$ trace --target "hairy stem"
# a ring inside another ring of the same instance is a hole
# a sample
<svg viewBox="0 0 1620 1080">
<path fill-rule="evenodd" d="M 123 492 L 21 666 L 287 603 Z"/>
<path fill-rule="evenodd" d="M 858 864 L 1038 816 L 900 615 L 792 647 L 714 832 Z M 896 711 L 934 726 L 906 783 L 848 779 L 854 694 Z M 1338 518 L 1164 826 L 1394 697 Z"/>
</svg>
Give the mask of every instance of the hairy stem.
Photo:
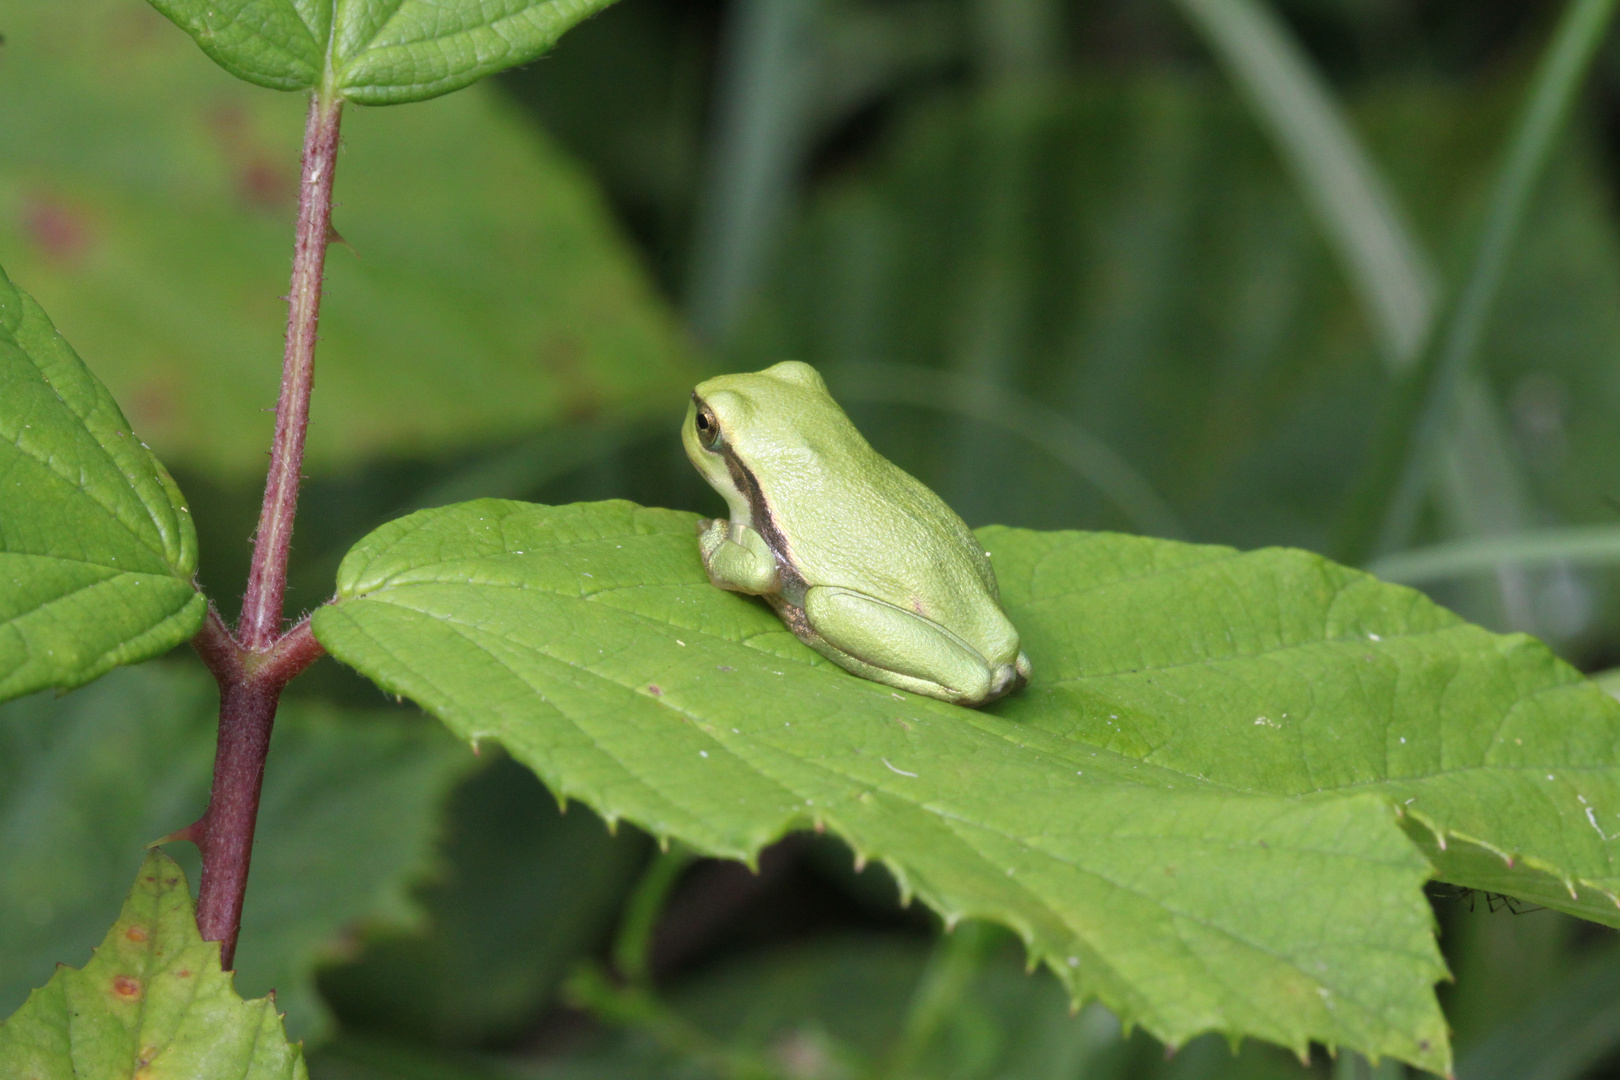
<svg viewBox="0 0 1620 1080">
<path fill-rule="evenodd" d="M 243 646 L 254 651 L 268 648 L 279 633 L 282 621 L 287 566 L 297 502 L 308 419 L 326 248 L 331 228 L 332 191 L 339 137 L 341 100 L 317 93 L 312 99 L 305 134 L 302 176 L 282 380 L 271 459 L 248 584 L 237 634 Z"/>
<path fill-rule="evenodd" d="M 203 856 L 196 918 L 203 939 L 221 942 L 221 966 L 232 966 L 246 888 L 266 758 L 280 695 L 286 684 L 322 654 L 306 619 L 285 634 L 281 632 L 287 571 L 308 419 L 326 249 L 331 230 L 331 205 L 342 101 L 324 92 L 313 96 L 306 128 L 282 382 L 268 477 L 241 620 L 234 636 L 212 608 L 193 644 L 220 686 L 220 723 L 210 801 L 203 817 L 176 837 L 193 840 Z"/>
</svg>

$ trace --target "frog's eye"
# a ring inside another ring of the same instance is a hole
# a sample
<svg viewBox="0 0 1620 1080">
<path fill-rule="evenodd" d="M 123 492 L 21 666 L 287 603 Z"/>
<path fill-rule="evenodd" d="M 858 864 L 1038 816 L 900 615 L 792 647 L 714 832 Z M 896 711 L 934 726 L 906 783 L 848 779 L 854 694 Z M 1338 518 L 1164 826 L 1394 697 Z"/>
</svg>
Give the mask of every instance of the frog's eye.
<svg viewBox="0 0 1620 1080">
<path fill-rule="evenodd" d="M 706 449 L 713 449 L 719 441 L 720 431 L 716 417 L 708 406 L 702 404 L 697 411 L 695 419 L 695 425 L 699 441 Z"/>
</svg>

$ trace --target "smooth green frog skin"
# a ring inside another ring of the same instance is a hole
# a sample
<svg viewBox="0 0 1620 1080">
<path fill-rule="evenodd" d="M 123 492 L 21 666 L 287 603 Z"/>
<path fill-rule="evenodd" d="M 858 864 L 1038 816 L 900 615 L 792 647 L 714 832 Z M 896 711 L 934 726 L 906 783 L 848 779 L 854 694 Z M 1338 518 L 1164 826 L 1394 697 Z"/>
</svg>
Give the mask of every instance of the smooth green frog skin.
<svg viewBox="0 0 1620 1080">
<path fill-rule="evenodd" d="M 701 559 L 712 583 L 720 588 L 763 596 L 800 640 L 856 675 L 908 691 L 970 706 L 983 705 L 1026 684 L 1031 670 L 1015 629 L 1002 610 L 990 559 L 962 520 L 930 489 L 874 451 L 829 394 L 819 374 L 807 364 L 786 361 L 758 373 L 715 377 L 696 386 L 682 432 L 686 452 L 701 474 L 726 499 L 731 517 L 698 522 Z"/>
</svg>

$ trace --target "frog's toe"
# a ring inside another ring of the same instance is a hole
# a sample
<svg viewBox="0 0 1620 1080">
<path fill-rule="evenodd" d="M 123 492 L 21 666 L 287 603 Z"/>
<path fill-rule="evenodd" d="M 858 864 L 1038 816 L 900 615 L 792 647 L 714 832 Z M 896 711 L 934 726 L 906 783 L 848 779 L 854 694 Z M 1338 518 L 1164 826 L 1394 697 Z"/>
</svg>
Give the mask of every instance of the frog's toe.
<svg viewBox="0 0 1620 1080">
<path fill-rule="evenodd" d="M 1031 672 L 1031 666 L 1026 655 L 1020 651 L 1014 663 L 997 665 L 992 671 L 988 689 L 984 697 L 975 704 L 984 704 L 1016 691 L 1027 685 Z"/>
</svg>

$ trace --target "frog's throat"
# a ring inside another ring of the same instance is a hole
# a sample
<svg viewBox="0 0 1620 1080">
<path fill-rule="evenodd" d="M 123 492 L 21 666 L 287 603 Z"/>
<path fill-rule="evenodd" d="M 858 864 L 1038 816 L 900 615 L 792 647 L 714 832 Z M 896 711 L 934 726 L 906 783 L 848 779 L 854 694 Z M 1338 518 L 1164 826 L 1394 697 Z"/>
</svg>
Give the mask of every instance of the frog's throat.
<svg viewBox="0 0 1620 1080">
<path fill-rule="evenodd" d="M 752 528 L 760 534 L 775 557 L 780 584 L 780 594 L 792 604 L 802 605 L 807 586 L 803 577 L 788 557 L 791 546 L 763 496 L 758 480 L 738 458 L 729 446 L 723 446 L 721 451 L 735 489 L 743 494 L 746 501 L 750 521 L 737 523 L 734 510 L 733 522 Z"/>
</svg>

